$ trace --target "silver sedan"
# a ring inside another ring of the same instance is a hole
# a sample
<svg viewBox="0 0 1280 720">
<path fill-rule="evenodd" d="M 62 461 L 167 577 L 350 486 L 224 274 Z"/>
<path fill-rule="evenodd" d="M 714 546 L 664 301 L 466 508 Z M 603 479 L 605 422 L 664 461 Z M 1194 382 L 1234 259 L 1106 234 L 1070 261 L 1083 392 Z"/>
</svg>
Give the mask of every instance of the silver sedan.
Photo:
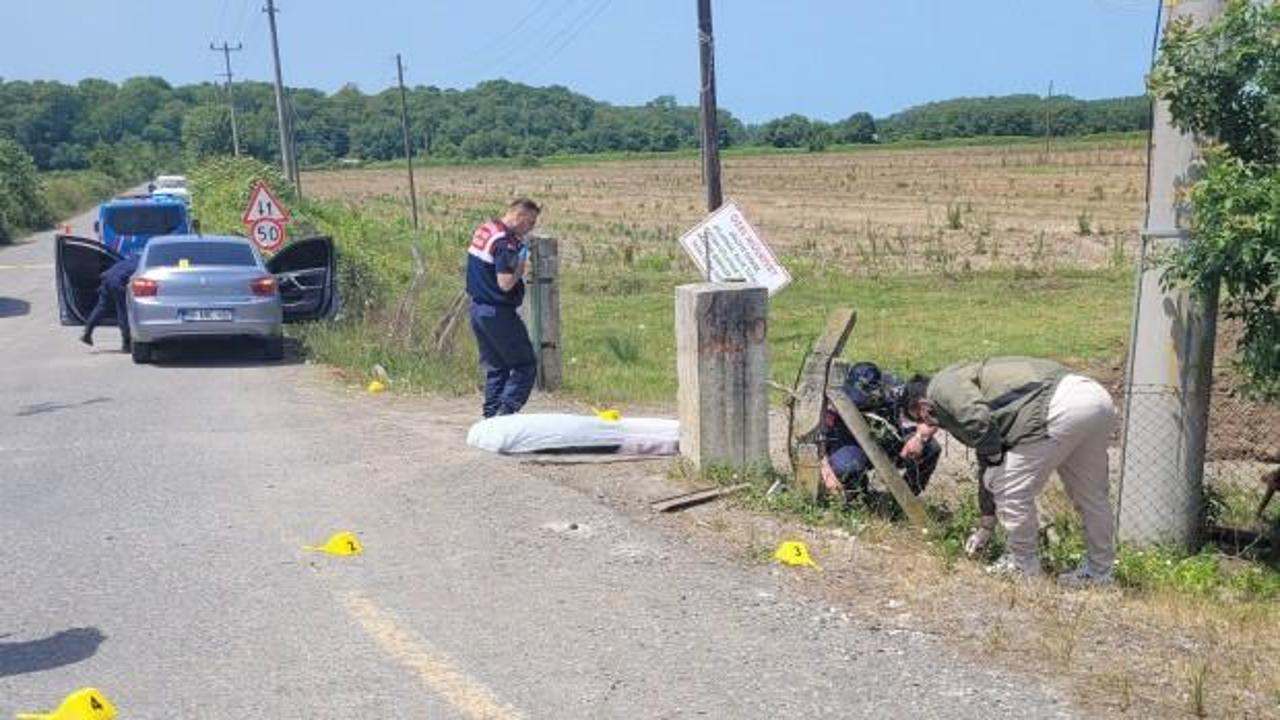
<svg viewBox="0 0 1280 720">
<path fill-rule="evenodd" d="M 130 283 L 127 300 L 133 360 L 138 363 L 150 362 L 156 344 L 188 338 L 253 338 L 261 341 L 266 357 L 278 360 L 283 354 L 282 323 L 319 319 L 330 316 L 336 307 L 334 247 L 329 237 L 306 238 L 288 245 L 266 263 L 248 239 L 234 236 L 178 235 L 152 238 L 141 252 L 138 267 Z M 98 273 L 120 259 L 99 243 L 85 239 L 59 235 L 57 254 L 59 301 L 64 324 L 82 324 L 96 292 Z"/>
<path fill-rule="evenodd" d="M 149 362 L 153 345 L 162 341 L 195 337 L 218 338 L 247 337 L 262 340 L 266 357 L 277 360 L 283 354 L 282 335 L 283 314 L 276 278 L 270 273 L 250 242 L 241 237 L 168 236 L 154 239 L 143 250 L 137 271 L 130 282 L 127 300 L 133 359 L 137 362 Z"/>
</svg>

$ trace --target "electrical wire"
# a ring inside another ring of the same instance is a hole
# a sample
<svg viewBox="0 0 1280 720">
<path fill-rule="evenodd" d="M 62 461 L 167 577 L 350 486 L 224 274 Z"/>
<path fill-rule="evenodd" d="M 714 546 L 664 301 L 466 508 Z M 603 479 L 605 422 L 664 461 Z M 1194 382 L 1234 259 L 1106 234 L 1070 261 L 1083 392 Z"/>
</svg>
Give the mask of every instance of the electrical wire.
<svg viewBox="0 0 1280 720">
<path fill-rule="evenodd" d="M 612 0 L 602 0 L 589 12 L 579 17 L 580 22 L 571 30 L 565 36 L 557 45 L 552 48 L 527 71 L 528 77 L 542 70 L 562 52 L 576 40 L 578 36 L 593 24 L 611 5 Z"/>
</svg>

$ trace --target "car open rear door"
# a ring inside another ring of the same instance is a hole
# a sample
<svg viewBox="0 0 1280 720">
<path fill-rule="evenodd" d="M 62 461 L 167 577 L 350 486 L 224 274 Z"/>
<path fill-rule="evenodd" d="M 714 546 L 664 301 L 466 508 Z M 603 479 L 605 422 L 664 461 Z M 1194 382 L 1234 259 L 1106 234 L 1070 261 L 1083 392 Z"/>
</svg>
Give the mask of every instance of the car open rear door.
<svg viewBox="0 0 1280 720">
<path fill-rule="evenodd" d="M 322 236 L 302 239 L 286 246 L 266 263 L 268 269 L 277 279 L 281 296 L 285 323 L 303 322 L 327 318 L 333 315 L 337 306 L 336 279 L 336 256 L 333 240 L 329 237 Z"/>
<path fill-rule="evenodd" d="M 55 236 L 55 272 L 60 318 L 62 325 L 82 325 L 96 303 L 101 274 L 121 259 L 119 255 L 96 240 L 60 234 Z M 114 322 L 114 307 L 111 307 L 104 324 Z"/>
</svg>

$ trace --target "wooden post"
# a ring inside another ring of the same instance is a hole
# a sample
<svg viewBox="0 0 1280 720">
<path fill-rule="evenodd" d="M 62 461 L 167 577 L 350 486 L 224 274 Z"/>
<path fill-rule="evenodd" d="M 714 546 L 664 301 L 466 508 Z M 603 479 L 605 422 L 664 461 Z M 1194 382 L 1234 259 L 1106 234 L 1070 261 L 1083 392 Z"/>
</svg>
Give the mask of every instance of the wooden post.
<svg viewBox="0 0 1280 720">
<path fill-rule="evenodd" d="M 532 270 L 531 281 L 537 327 L 535 352 L 538 359 L 537 388 L 545 392 L 554 392 L 562 386 L 563 376 L 561 343 L 560 305 L 558 280 L 559 270 L 558 242 L 556 238 L 539 236 L 530 243 L 531 266 Z"/>
<path fill-rule="evenodd" d="M 769 463 L 768 403 L 767 290 L 756 284 L 703 283 L 677 287 L 675 315 L 679 393 L 680 453 L 700 469 L 717 464 L 743 469 Z"/>
<path fill-rule="evenodd" d="M 847 308 L 834 310 L 826 321 L 823 335 L 818 338 L 811 353 L 807 355 L 797 378 L 790 411 L 789 447 L 795 484 L 812 498 L 816 499 L 821 487 L 820 476 L 821 455 L 819 446 L 822 430 L 821 424 L 830 369 L 834 358 L 840 355 L 856 323 L 856 312 Z"/>
</svg>

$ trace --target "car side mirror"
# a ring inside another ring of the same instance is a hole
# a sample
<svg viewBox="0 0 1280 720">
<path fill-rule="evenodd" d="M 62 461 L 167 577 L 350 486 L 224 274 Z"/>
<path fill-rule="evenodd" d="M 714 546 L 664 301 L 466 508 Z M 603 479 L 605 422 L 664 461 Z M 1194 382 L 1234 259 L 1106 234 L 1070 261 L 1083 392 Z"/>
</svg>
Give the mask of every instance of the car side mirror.
<svg viewBox="0 0 1280 720">
<path fill-rule="evenodd" d="M 201 234 L 201 224 L 199 219 L 193 219 L 191 224 L 193 232 L 198 235 Z"/>
<path fill-rule="evenodd" d="M 96 234 L 101 235 L 101 223 L 99 220 L 95 220 L 93 224 L 93 229 Z"/>
</svg>

